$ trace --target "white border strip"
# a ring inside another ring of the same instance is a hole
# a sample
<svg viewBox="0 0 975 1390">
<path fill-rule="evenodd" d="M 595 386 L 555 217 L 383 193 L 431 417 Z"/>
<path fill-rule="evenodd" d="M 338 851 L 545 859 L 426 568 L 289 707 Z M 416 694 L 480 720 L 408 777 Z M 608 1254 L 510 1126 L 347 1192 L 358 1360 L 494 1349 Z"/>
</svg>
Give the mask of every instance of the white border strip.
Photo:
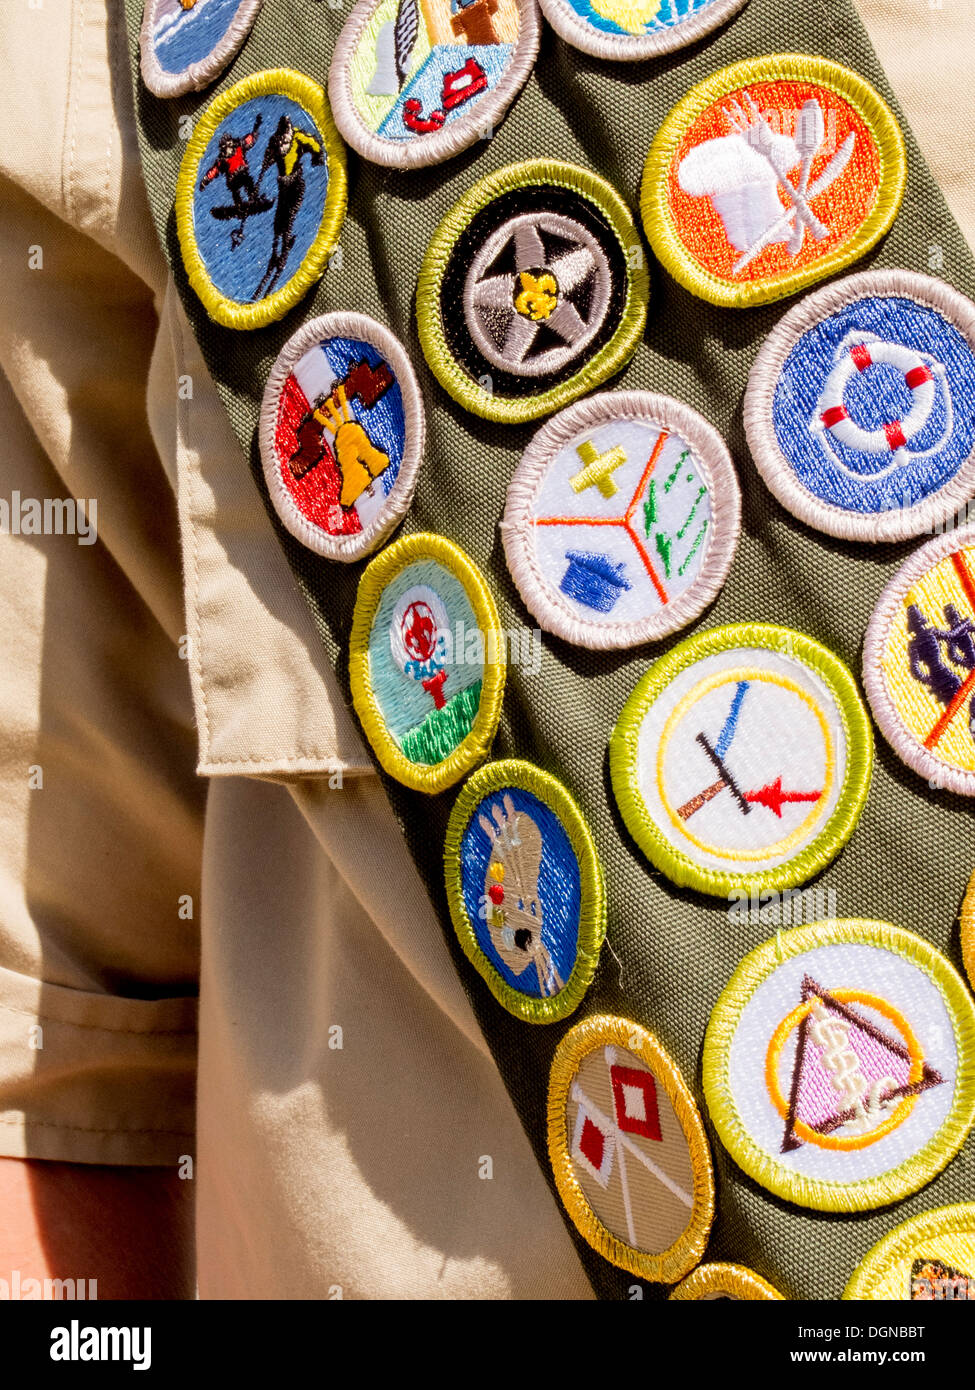
<svg viewBox="0 0 975 1390">
<path fill-rule="evenodd" d="M 651 642 L 680 630 L 698 617 L 722 589 L 733 561 L 740 530 L 741 497 L 733 462 L 722 437 L 699 413 L 676 399 L 644 391 L 631 390 L 599 393 L 569 406 L 544 424 L 531 440 L 509 484 L 501 532 L 508 568 L 526 606 L 544 629 L 578 645 L 594 650 L 618 649 Z M 533 541 L 533 508 L 542 482 L 556 455 L 579 434 L 625 417 L 676 432 L 694 449 L 708 488 L 712 511 L 713 527 L 701 569 L 687 589 L 656 613 L 629 623 L 594 624 L 580 620 L 574 610 L 555 597 L 552 580 L 540 569 Z"/>
<path fill-rule="evenodd" d="M 617 61 L 635 61 L 673 52 L 692 44 L 710 33 L 743 7 L 747 0 L 714 0 L 710 5 L 672 26 L 642 35 L 613 34 L 598 30 L 575 12 L 565 0 L 539 0 L 545 18 L 558 35 L 567 42 L 582 51 L 594 56 Z"/>
<path fill-rule="evenodd" d="M 975 772 L 967 772 L 933 756 L 905 725 L 888 689 L 883 664 L 891 624 L 909 590 L 935 566 L 956 551 L 975 544 L 975 524 L 968 524 L 937 538 L 913 553 L 897 572 L 882 592 L 869 623 L 864 640 L 863 671 L 864 687 L 876 722 L 887 740 L 904 763 L 935 786 L 965 796 L 975 796 Z"/>
<path fill-rule="evenodd" d="M 425 419 L 420 388 L 405 349 L 389 329 L 368 316 L 350 312 L 327 313 L 304 324 L 285 344 L 270 371 L 264 393 L 259 422 L 259 441 L 265 479 L 274 508 L 287 530 L 308 548 L 324 557 L 349 562 L 371 552 L 387 537 L 410 509 L 424 447 Z M 405 429 L 403 456 L 397 478 L 379 515 L 358 534 L 334 536 L 307 519 L 299 509 L 280 476 L 276 440 L 279 398 L 289 374 L 306 352 L 325 340 L 338 337 L 356 339 L 374 347 L 392 368 L 401 391 L 404 409 Z"/>
<path fill-rule="evenodd" d="M 171 72 L 162 68 L 156 56 L 152 30 L 160 0 L 146 0 L 142 27 L 140 33 L 141 70 L 144 83 L 153 94 L 162 98 L 169 98 L 205 88 L 222 72 L 243 45 L 259 13 L 263 0 L 239 0 L 238 7 L 225 33 L 208 55 L 202 60 L 178 72 Z"/>
<path fill-rule="evenodd" d="M 745 432 L 756 466 L 773 495 L 791 513 L 810 526 L 838 539 L 873 542 L 899 541 L 934 531 L 975 494 L 975 449 L 945 486 L 911 507 L 877 513 L 856 513 L 816 497 L 799 482 L 792 465 L 782 452 L 776 438 L 773 415 L 774 395 L 787 357 L 802 335 L 860 298 L 893 296 L 907 299 L 942 316 L 963 334 L 975 355 L 975 304 L 939 280 L 902 270 L 872 270 L 849 276 L 808 296 L 785 315 L 765 341 L 751 370 L 743 408 Z"/>
<path fill-rule="evenodd" d="M 539 47 L 541 26 L 536 0 L 516 0 L 519 17 L 519 32 L 510 61 L 497 87 L 475 103 L 470 112 L 446 124 L 441 131 L 402 141 L 387 140 L 369 129 L 355 107 L 349 74 L 362 34 L 382 0 L 358 0 L 337 41 L 328 75 L 328 95 L 336 126 L 348 145 L 366 159 L 390 168 L 415 169 L 444 161 L 476 143 L 483 133 L 500 121 L 527 80 L 533 68 Z"/>
</svg>

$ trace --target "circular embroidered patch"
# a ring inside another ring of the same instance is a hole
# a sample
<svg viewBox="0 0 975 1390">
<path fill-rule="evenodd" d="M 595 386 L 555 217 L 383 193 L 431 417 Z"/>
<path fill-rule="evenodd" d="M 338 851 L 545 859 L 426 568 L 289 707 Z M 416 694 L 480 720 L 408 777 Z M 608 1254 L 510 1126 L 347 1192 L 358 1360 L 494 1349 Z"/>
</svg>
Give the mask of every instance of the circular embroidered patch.
<svg viewBox="0 0 975 1390">
<path fill-rule="evenodd" d="M 961 1204 L 939 1208 L 922 1214 L 899 1225 L 872 1248 L 855 1271 L 842 1296 L 844 1300 L 908 1301 L 975 1301 L 975 1204 Z"/>
<path fill-rule="evenodd" d="M 674 1062 L 648 1030 L 618 1017 L 593 1016 L 575 1025 L 562 1039 L 553 1058 L 548 1101 L 548 1145 L 556 1184 L 562 1201 L 583 1237 L 608 1261 L 650 1281 L 668 1283 L 680 1279 L 702 1258 L 714 1214 L 714 1181 L 709 1148 L 697 1106 Z"/>
<path fill-rule="evenodd" d="M 530 75 L 538 51 L 540 24 L 535 0 L 473 0 L 453 5 L 441 0 L 359 0 L 338 39 L 329 74 L 329 94 L 337 126 L 348 144 L 369 160 L 394 168 L 415 168 L 441 162 L 489 135 Z"/>
<path fill-rule="evenodd" d="M 974 874 L 968 886 L 961 913 L 961 942 L 964 965 L 970 982 L 975 990 L 975 876 Z"/>
<path fill-rule="evenodd" d="M 609 744 L 613 790 L 628 829 L 653 864 L 677 883 L 719 896 L 784 889 L 802 883 L 825 866 L 852 834 L 868 794 L 874 751 L 868 716 L 848 669 L 827 649 L 803 634 L 772 626 L 743 624 L 702 632 L 678 644 L 641 679 L 627 701 Z"/>
<path fill-rule="evenodd" d="M 692 293 L 723 307 L 745 307 L 782 298 L 834 274 L 864 255 L 887 232 L 900 206 L 906 178 L 904 141 L 895 119 L 876 91 L 855 73 L 822 58 L 789 54 L 764 56 L 726 67 L 690 91 L 665 120 L 650 149 L 640 197 L 644 225 L 652 248 L 667 270 Z"/>
<path fill-rule="evenodd" d="M 431 368 L 445 389 L 470 411 L 490 419 L 516 424 L 545 415 L 597 386 L 625 363 L 637 347 L 645 323 L 648 280 L 639 234 L 627 208 L 611 186 L 586 169 L 540 160 L 501 169 L 476 184 L 452 209 L 434 235 L 423 261 L 417 288 L 417 319 L 421 344 Z"/>
<path fill-rule="evenodd" d="M 227 66 L 242 46 L 254 23 L 264 0 L 146 0 L 140 39 L 142 77 L 148 89 L 159 97 L 172 97 L 204 88 Z"/>
<path fill-rule="evenodd" d="M 375 549 L 397 524 L 410 506 L 424 442 L 424 417 L 419 388 L 405 351 L 389 330 L 365 315 L 335 312 L 305 323 L 286 344 L 269 374 L 261 412 L 259 438 L 265 478 L 273 504 L 285 527 L 305 545 L 328 558 L 350 561 Z"/>
<path fill-rule="evenodd" d="M 834 536 L 850 540 L 891 541 L 929 532 L 953 514 L 975 491 L 975 424 L 966 404 L 975 397 L 975 305 L 940 281 L 898 270 L 882 270 L 853 275 L 806 298 L 784 318 L 764 344 L 751 372 L 743 416 L 751 452 L 769 488 L 786 508 L 808 524 Z"/>
<path fill-rule="evenodd" d="M 720 591 L 730 569 L 740 526 L 740 496 L 733 464 L 721 437 L 700 415 L 676 400 L 644 392 L 622 391 L 593 396 L 577 403 L 544 425 L 529 445 L 510 483 L 502 533 L 508 565 L 527 607 L 544 629 L 591 649 L 619 648 L 655 640 L 693 621 Z"/>
<path fill-rule="evenodd" d="M 931 541 L 908 559 L 883 591 L 868 626 L 864 646 L 864 685 L 876 722 L 901 759 L 934 786 L 967 796 L 975 796 L 975 525 L 968 524 Z"/>
<path fill-rule="evenodd" d="M 683 1301 L 783 1301 L 783 1295 L 753 1271 L 738 1265 L 726 1263 L 702 1264 L 683 1280 L 670 1294 L 670 1300 Z"/>
<path fill-rule="evenodd" d="M 975 1006 L 958 974 L 934 948 L 910 933 L 881 921 L 829 921 L 782 932 L 746 957 L 717 1001 L 704 1041 L 703 1080 L 710 1116 L 725 1147 L 743 1170 L 777 1196 L 817 1210 L 852 1212 L 885 1205 L 916 1191 L 946 1166 L 962 1144 L 975 1116 Z"/>
<path fill-rule="evenodd" d="M 702 39 L 742 8 L 747 0 L 539 0 L 544 15 L 555 31 L 570 44 L 583 51 L 601 58 L 624 61 L 639 60 L 674 51 Z"/>
<path fill-rule="evenodd" d="M 507 760 L 491 763 L 475 772 L 464 786 L 451 812 L 444 851 L 447 894 L 454 927 L 465 953 L 505 1009 L 528 1022 L 545 1023 L 565 1017 L 579 1005 L 594 975 L 606 927 L 606 908 L 601 871 L 591 834 L 574 800 L 558 781 L 526 761 Z"/>
<path fill-rule="evenodd" d="M 175 206 L 182 257 L 192 286 L 214 321 L 240 330 L 259 327 L 278 319 L 294 307 L 323 272 L 336 243 L 346 210 L 345 152 L 332 123 L 322 88 L 300 73 L 280 69 L 254 74 L 218 95 L 198 121 L 185 151 L 177 184 Z"/>
<path fill-rule="evenodd" d="M 505 645 L 495 604 L 483 578 L 463 551 L 441 536 L 420 533 L 396 540 L 371 561 L 360 578 L 350 639 L 349 672 L 354 708 L 383 768 L 393 777 L 413 789 L 433 794 L 450 786 L 483 759 L 498 727 L 505 680 Z"/>
</svg>

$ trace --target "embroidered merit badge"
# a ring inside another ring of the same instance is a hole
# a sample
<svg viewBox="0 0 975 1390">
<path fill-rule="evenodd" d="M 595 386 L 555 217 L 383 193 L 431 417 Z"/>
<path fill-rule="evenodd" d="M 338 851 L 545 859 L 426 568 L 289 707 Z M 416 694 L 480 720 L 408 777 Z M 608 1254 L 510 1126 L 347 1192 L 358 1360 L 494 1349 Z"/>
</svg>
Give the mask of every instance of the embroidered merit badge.
<svg viewBox="0 0 975 1390">
<path fill-rule="evenodd" d="M 975 525 L 969 524 L 929 542 L 909 558 L 884 590 L 868 626 L 864 647 L 864 685 L 878 726 L 903 761 L 933 785 L 966 796 L 975 795 Z"/>
<path fill-rule="evenodd" d="M 281 69 L 254 74 L 219 95 L 198 122 L 183 157 L 176 193 L 176 217 L 182 255 L 189 279 L 211 317 L 227 327 L 258 328 L 285 315 L 321 275 L 338 239 L 347 204 L 344 150 L 333 125 L 322 88 L 299 73 Z"/>
<path fill-rule="evenodd" d="M 801 55 L 771 55 L 726 67 L 695 88 L 668 116 L 651 147 L 643 178 L 640 206 L 651 247 L 669 272 L 692 293 L 725 307 L 743 307 L 779 299 L 836 273 L 866 253 L 887 232 L 899 208 L 907 175 L 903 138 L 894 117 L 874 89 L 855 74 L 825 59 Z"/>
<path fill-rule="evenodd" d="M 839 538 L 873 541 L 896 540 L 928 532 L 952 515 L 975 491 L 975 305 L 939 281 L 896 269 L 855 274 L 808 297 L 786 316 L 764 344 L 751 373 L 743 414 L 751 452 L 769 487 L 786 508 L 812 526 Z"/>
<path fill-rule="evenodd" d="M 338 39 L 329 75 L 329 95 L 338 128 L 348 143 L 366 158 L 390 167 L 413 168 L 440 162 L 489 135 L 530 74 L 537 53 L 540 27 L 535 0 L 359 0 Z"/>
<path fill-rule="evenodd" d="M 386 327 L 363 315 L 337 312 L 308 322 L 288 341 L 272 368 L 264 394 L 259 438 L 265 478 L 274 507 L 286 528 L 309 548 L 326 557 L 350 561 L 376 548 L 408 510 L 423 449 L 424 419 L 420 391 L 405 351 Z"/>
<path fill-rule="evenodd" d="M 616 60 L 638 60 L 673 51 L 698 41 L 743 7 L 745 0 L 539 0 L 546 19 L 560 36 L 578 49 L 602 58 Z"/>
<path fill-rule="evenodd" d="M 487 418 L 514 424 L 543 416 L 599 385 L 629 359 L 638 344 L 645 323 L 648 279 L 640 236 L 627 208 L 611 186 L 586 169 L 540 160 L 501 169 L 475 185 L 455 206 L 436 231 L 425 256 L 418 281 L 417 314 L 420 341 L 431 368 L 446 390 L 466 408 Z"/>
<path fill-rule="evenodd" d="M 855 1271 L 843 1295 L 844 1300 L 975 1301 L 975 1204 L 960 1204 L 940 1208 L 921 1214 L 899 1225 L 872 1248 Z"/>
<path fill-rule="evenodd" d="M 869 719 L 849 671 L 833 654 L 805 635 L 769 625 L 743 624 L 699 633 L 676 646 L 641 679 L 626 703 L 610 742 L 610 766 L 614 793 L 628 829 L 654 865 L 679 884 L 720 896 L 784 889 L 804 882 L 831 860 L 853 832 L 869 790 L 873 753 Z"/>
<path fill-rule="evenodd" d="M 508 565 L 525 603 L 540 624 L 565 639 L 594 649 L 624 647 L 661 638 L 694 620 L 720 591 L 730 567 L 739 533 L 740 496 L 733 465 L 721 437 L 700 415 L 674 399 L 636 391 L 604 393 L 576 403 L 543 426 L 529 445 L 509 487 L 502 532 Z"/>
<path fill-rule="evenodd" d="M 885 1205 L 913 1193 L 944 1168 L 961 1146 L 975 1116 L 975 1007 L 960 977 L 937 951 L 919 938 L 886 923 L 855 920 L 819 923 L 783 932 L 747 956 L 718 1000 L 706 1033 L 703 1063 L 704 1090 L 711 1116 L 722 1142 L 745 1172 L 778 1196 L 815 1209 L 850 1212 Z"/>
<path fill-rule="evenodd" d="M 592 979 L 606 928 L 605 903 L 601 872 L 591 835 L 574 800 L 557 780 L 525 761 L 507 760 L 488 764 L 473 774 L 458 797 L 451 814 L 444 851 L 447 892 L 453 923 L 462 947 L 499 1002 L 513 1014 L 529 1022 L 546 1023 L 566 1016 L 579 1005 Z"/>
<path fill-rule="evenodd" d="M 371 561 L 360 579 L 350 639 L 349 674 L 354 707 L 379 761 L 390 775 L 413 789 L 435 794 L 453 784 L 484 758 L 500 719 L 505 677 L 505 646 L 494 601 L 481 575 L 461 549 L 442 537 L 420 533 L 396 540 Z"/>
<path fill-rule="evenodd" d="M 264 0 L 146 0 L 140 39 L 142 76 L 147 88 L 158 97 L 172 97 L 203 88 L 214 80 L 240 49 L 253 25 Z"/>
<path fill-rule="evenodd" d="M 714 1213 L 714 1183 L 710 1152 L 697 1106 L 674 1062 L 650 1033 L 638 1025 L 617 1017 L 595 1016 L 578 1023 L 564 1036 L 553 1058 L 548 1101 L 548 1144 L 555 1180 L 561 1199 L 583 1237 L 609 1262 L 651 1281 L 669 1283 L 682 1278 L 702 1257 Z"/>
<path fill-rule="evenodd" d="M 726 1263 L 702 1264 L 683 1280 L 670 1294 L 670 1300 L 683 1301 L 783 1301 L 783 1296 L 760 1276 L 745 1267 Z"/>
</svg>

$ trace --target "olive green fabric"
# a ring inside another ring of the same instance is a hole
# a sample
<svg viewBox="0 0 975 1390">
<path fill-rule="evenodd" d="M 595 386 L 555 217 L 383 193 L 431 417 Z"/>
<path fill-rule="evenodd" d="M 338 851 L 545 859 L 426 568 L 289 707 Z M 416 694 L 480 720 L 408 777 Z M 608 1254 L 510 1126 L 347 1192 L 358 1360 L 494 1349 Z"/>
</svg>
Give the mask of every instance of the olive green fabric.
<svg viewBox="0 0 975 1390">
<path fill-rule="evenodd" d="M 542 155 L 591 167 L 611 182 L 635 210 L 645 153 L 664 116 L 692 85 L 730 62 L 771 52 L 804 51 L 837 59 L 864 74 L 898 109 L 850 1 L 798 6 L 794 0 L 752 0 L 737 18 L 701 43 L 662 60 L 616 65 L 577 53 L 545 26 L 535 72 L 494 137 L 441 166 L 418 172 L 392 172 L 349 155 L 350 203 L 340 262 L 289 318 L 262 331 L 236 334 L 211 323 L 185 282 L 176 241 L 172 194 L 187 131 L 179 125 L 228 85 L 264 67 L 293 66 L 325 84 L 330 53 L 349 10 L 313 0 L 266 0 L 252 35 L 221 83 L 198 95 L 166 102 L 150 96 L 139 79 L 137 38 L 143 0 L 126 0 L 143 159 L 153 213 L 190 317 L 259 489 L 342 681 L 346 679 L 346 642 L 360 566 L 318 559 L 285 534 L 270 511 L 254 436 L 264 379 L 280 347 L 305 317 L 340 308 L 364 311 L 387 323 L 406 345 L 418 372 L 429 420 L 426 459 L 405 531 L 432 530 L 459 542 L 488 576 L 505 626 L 534 626 L 507 575 L 498 529 L 509 478 L 535 426 L 493 425 L 465 413 L 435 382 L 418 347 L 414 310 L 416 277 L 424 250 L 441 217 L 475 180 L 508 163 Z M 975 1200 L 975 1155 L 970 1141 L 945 1172 L 913 1197 L 888 1210 L 851 1218 L 810 1212 L 778 1200 L 743 1176 L 713 1134 L 701 1095 L 701 1047 L 713 1003 L 742 956 L 774 933 L 771 925 L 732 923 L 726 903 L 677 889 L 650 868 L 620 823 L 609 785 L 606 744 L 624 700 L 649 663 L 672 643 L 616 654 L 594 654 L 546 636 L 540 673 L 511 668 L 495 756 L 525 756 L 564 780 L 588 817 L 607 874 L 609 935 L 595 980 L 575 1018 L 607 1010 L 647 1025 L 675 1057 L 702 1107 L 716 1163 L 717 1212 L 707 1257 L 752 1265 L 792 1298 L 837 1298 L 859 1258 L 895 1223 L 939 1205 Z M 742 428 L 742 397 L 755 350 L 787 305 L 738 312 L 705 305 L 678 287 L 651 261 L 651 296 L 645 341 L 613 385 L 671 393 L 696 408 L 726 436 L 738 468 L 744 499 L 742 539 L 728 584 L 695 629 L 748 619 L 779 623 L 810 633 L 859 671 L 864 630 L 881 588 L 915 544 L 869 548 L 831 540 L 802 526 L 774 501 L 751 463 Z M 960 966 L 958 911 L 973 864 L 971 811 L 961 800 L 933 791 L 900 763 L 878 735 L 874 785 L 858 832 L 817 883 L 835 891 L 836 915 L 884 918 L 921 934 Z M 549 1059 L 572 1021 L 537 1028 L 505 1013 L 454 945 L 457 964 L 505 1081 L 546 1173 L 545 1104 Z M 881 247 L 860 263 L 937 273 L 967 294 L 975 289 L 973 260 L 907 130 L 910 175 L 905 207 Z M 387 782 L 389 795 L 450 940 L 439 853 L 454 793 L 430 799 Z M 595 1289 L 606 1298 L 627 1298 L 638 1281 L 603 1261 L 580 1242 Z M 666 1291 L 644 1286 L 648 1299 Z"/>
</svg>

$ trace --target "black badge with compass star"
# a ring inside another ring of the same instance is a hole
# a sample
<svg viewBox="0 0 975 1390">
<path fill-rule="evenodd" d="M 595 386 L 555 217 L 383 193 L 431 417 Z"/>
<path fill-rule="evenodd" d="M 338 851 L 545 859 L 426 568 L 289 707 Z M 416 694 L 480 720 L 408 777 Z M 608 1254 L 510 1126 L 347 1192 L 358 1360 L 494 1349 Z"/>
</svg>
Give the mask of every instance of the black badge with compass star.
<svg viewBox="0 0 975 1390">
<path fill-rule="evenodd" d="M 566 380 L 591 360 L 617 329 L 628 290 L 627 258 L 615 232 L 595 204 L 573 190 L 544 185 L 517 188 L 493 201 L 476 215 L 456 243 L 441 285 L 441 313 L 447 347 L 474 379 L 490 378 L 494 393 L 503 396 L 536 395 Z"/>
<path fill-rule="evenodd" d="M 640 342 L 646 318 L 648 278 L 642 241 L 629 209 L 612 186 L 590 170 L 555 161 L 537 160 L 499 169 L 470 188 L 443 219 L 427 249 L 418 279 L 416 309 L 420 342 L 429 365 L 444 388 L 467 409 L 487 419 L 516 424 L 544 416 L 600 385 L 627 362 Z"/>
</svg>

